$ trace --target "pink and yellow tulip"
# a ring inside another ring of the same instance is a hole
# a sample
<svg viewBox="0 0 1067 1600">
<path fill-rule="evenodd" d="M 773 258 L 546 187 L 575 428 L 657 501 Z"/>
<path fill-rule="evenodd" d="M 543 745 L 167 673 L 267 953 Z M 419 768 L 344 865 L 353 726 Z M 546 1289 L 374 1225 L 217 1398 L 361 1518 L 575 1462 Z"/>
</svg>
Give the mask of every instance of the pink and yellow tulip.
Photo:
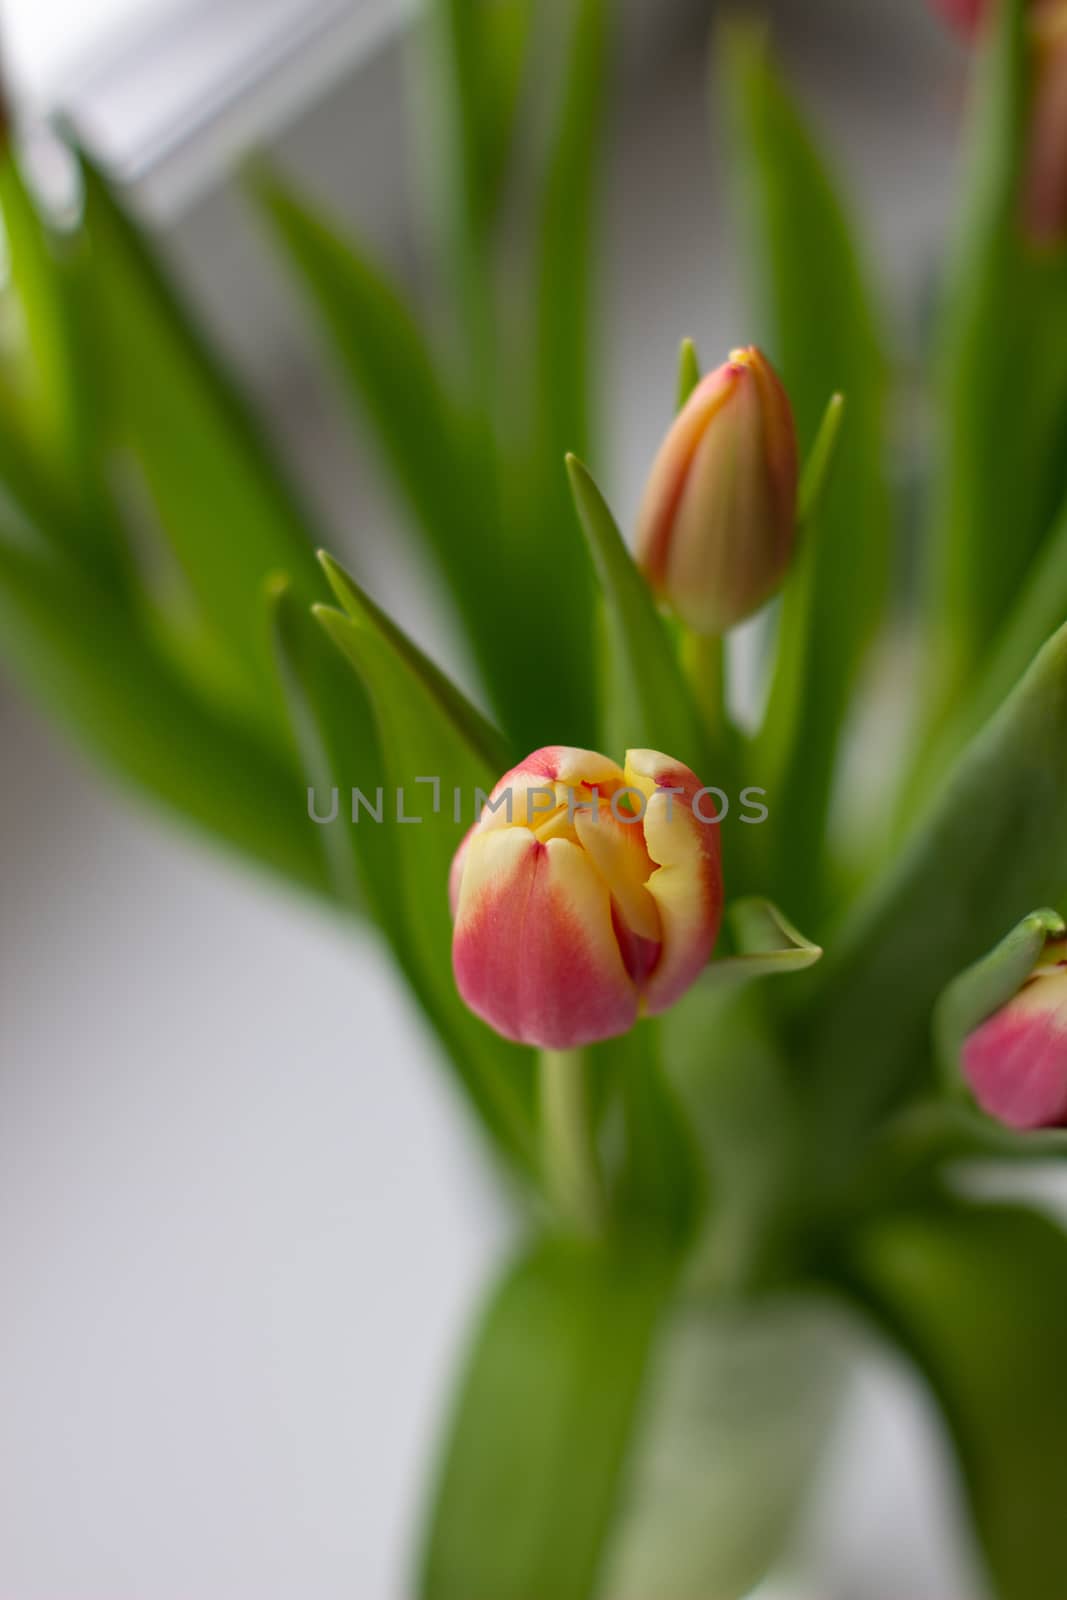
<svg viewBox="0 0 1067 1600">
<path fill-rule="evenodd" d="M 450 885 L 454 920 L 453 961 L 457 987 L 468 1006 L 499 1033 L 518 1042 L 553 1049 L 572 1048 L 625 1033 L 642 1014 L 662 1013 L 689 988 L 711 957 L 721 918 L 723 895 L 718 829 L 713 820 L 716 809 L 690 768 L 653 750 L 630 750 L 623 769 L 602 754 L 568 747 L 547 747 L 534 753 L 500 780 L 454 859 Z"/>
<path fill-rule="evenodd" d="M 780 586 L 793 555 L 797 517 L 798 456 L 793 414 L 786 391 L 770 363 L 757 349 L 734 350 L 729 361 L 700 381 L 667 434 L 652 469 L 638 521 L 637 560 L 651 588 L 695 633 L 720 635 L 761 607 Z"/>
<path fill-rule="evenodd" d="M 1032 975 L 1014 999 L 977 1027 L 964 1043 L 962 1058 L 964 1077 L 983 1111 L 1010 1128 L 1022 1130 L 1067 1126 L 1067 939 L 1050 943 Z"/>
</svg>

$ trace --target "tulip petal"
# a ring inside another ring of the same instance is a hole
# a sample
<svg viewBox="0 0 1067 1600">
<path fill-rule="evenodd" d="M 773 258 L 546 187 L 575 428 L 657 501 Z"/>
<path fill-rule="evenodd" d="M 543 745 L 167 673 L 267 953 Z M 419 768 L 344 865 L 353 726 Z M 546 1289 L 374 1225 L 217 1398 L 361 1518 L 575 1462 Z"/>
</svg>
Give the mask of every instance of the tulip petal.
<svg viewBox="0 0 1067 1600">
<path fill-rule="evenodd" d="M 609 806 L 600 806 L 596 812 L 581 812 L 576 817 L 577 837 L 606 883 L 628 927 L 642 939 L 659 943 L 660 921 L 656 903 L 646 884 L 656 867 L 646 848 L 641 820 L 635 818 L 628 822 L 620 821 Z"/>
<path fill-rule="evenodd" d="M 711 957 L 722 917 L 723 889 L 718 825 L 700 820 L 702 815 L 715 815 L 709 799 L 698 801 L 703 785 L 688 767 L 653 750 L 631 750 L 626 754 L 626 782 L 647 796 L 644 829 L 646 848 L 657 868 L 646 885 L 659 910 L 663 952 L 645 990 L 643 1010 L 654 1015 L 668 1008 L 690 987 Z"/>
<path fill-rule="evenodd" d="M 569 791 L 579 798 L 578 791 L 599 786 L 606 795 L 623 784 L 623 773 L 616 763 L 596 752 L 573 747 L 549 746 L 534 752 L 504 775 L 494 787 L 478 825 L 489 830 L 506 826 L 535 826 L 546 821 L 555 808 L 548 800 L 546 791 L 553 790 L 556 806 L 567 807 Z"/>
<path fill-rule="evenodd" d="M 627 973 L 613 928 L 610 889 L 579 845 L 562 838 L 543 843 L 526 828 L 476 831 L 466 847 L 453 948 L 453 964 L 458 988 L 468 1006 L 499 1032 L 515 1041 L 552 1049 L 572 1048 L 627 1032 L 637 1018 L 638 993 Z"/>
<path fill-rule="evenodd" d="M 733 351 L 730 360 L 701 382 L 671 428 L 654 463 L 638 524 L 637 561 L 652 588 L 692 630 L 718 636 L 760 608 L 780 586 L 790 562 L 796 532 L 798 465 L 795 425 L 788 396 L 772 366 L 755 346 Z"/>
<path fill-rule="evenodd" d="M 787 398 L 766 363 L 733 359 L 729 370 L 737 373 L 732 399 L 713 427 L 707 429 L 693 458 L 676 510 L 667 564 L 666 588 L 683 620 L 702 633 L 720 633 L 761 607 L 780 585 L 790 562 L 795 529 L 796 449 Z"/>
<path fill-rule="evenodd" d="M 697 385 L 669 431 L 652 468 L 638 520 L 637 561 L 654 591 L 662 595 L 666 588 L 668 563 L 674 518 L 686 487 L 689 471 L 710 423 L 729 401 L 741 377 L 740 369 L 727 363 L 709 374 Z"/>
<path fill-rule="evenodd" d="M 1019 1130 L 1067 1126 L 1067 974 L 1062 970 L 1033 978 L 1017 997 L 976 1029 L 965 1042 L 962 1054 L 963 1071 L 982 1110 L 1007 1126 Z"/>
</svg>

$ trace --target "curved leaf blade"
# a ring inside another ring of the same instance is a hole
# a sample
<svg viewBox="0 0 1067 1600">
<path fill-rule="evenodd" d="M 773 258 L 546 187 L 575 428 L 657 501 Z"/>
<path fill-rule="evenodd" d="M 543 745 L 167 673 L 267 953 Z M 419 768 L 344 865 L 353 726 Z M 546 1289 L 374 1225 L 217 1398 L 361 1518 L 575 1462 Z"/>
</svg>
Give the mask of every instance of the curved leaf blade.
<svg viewBox="0 0 1067 1600">
<path fill-rule="evenodd" d="M 386 852 L 351 822 L 351 792 L 358 787 L 374 793 L 381 779 L 381 757 L 377 745 L 377 733 L 366 694 L 283 574 L 273 576 L 264 587 L 267 615 L 290 726 L 300 755 L 309 792 L 307 824 L 322 852 L 338 902 L 354 910 L 369 900 L 376 920 L 395 942 L 389 862 Z M 337 815 L 330 822 L 314 820 L 331 814 L 336 803 Z"/>
<path fill-rule="evenodd" d="M 774 831 L 771 871 L 777 891 L 805 925 L 818 928 L 826 906 L 825 858 L 827 810 L 843 723 L 864 657 L 882 618 L 889 576 L 889 516 L 882 458 L 885 363 L 872 299 L 844 206 L 807 123 L 767 57 L 760 30 L 740 25 L 725 32 L 724 80 L 742 166 L 743 193 L 749 201 L 765 337 L 793 402 L 802 454 L 813 451 L 829 394 L 847 395 L 850 421 L 842 434 L 833 473 L 815 507 L 784 595 L 773 680 L 765 723 L 754 754 L 764 786 L 775 796 L 780 825 Z"/>
<path fill-rule="evenodd" d="M 698 1596 L 737 1600 L 751 1593 L 783 1554 L 805 1504 L 836 1408 L 844 1364 L 840 1320 L 828 1303 L 780 1295 L 753 1304 L 719 1303 L 693 1296 L 675 1306 L 664 1328 L 634 1449 L 624 1506 L 610 1550 L 603 1594 L 617 1600 L 694 1600 Z"/>
<path fill-rule="evenodd" d="M 683 761 L 699 774 L 707 769 L 707 742 L 670 639 L 648 589 L 627 548 L 612 515 L 589 472 L 576 458 L 567 458 L 575 501 L 603 592 L 612 639 L 614 672 L 607 687 L 611 697 L 615 737 L 622 747 L 661 749 Z"/>
<path fill-rule="evenodd" d="M 365 814 L 357 825 L 374 830 L 372 847 L 386 851 L 392 880 L 387 886 L 400 922 L 402 946 L 420 998 L 435 1022 L 477 1110 L 498 1143 L 521 1168 L 536 1171 L 535 1053 L 504 1041 L 466 1009 L 456 990 L 451 963 L 452 927 L 448 901 L 449 870 L 456 850 L 476 815 L 479 792 L 487 793 L 501 774 L 490 769 L 459 728 L 446 717 L 407 658 L 381 633 L 331 608 L 314 607 L 316 620 L 357 674 L 372 708 L 382 760 L 383 791 L 379 799 L 380 820 Z"/>
<path fill-rule="evenodd" d="M 329 583 L 338 601 L 349 615 L 380 635 L 388 646 L 403 659 L 421 683 L 426 692 L 490 771 L 503 774 L 521 758 L 499 731 L 470 702 L 447 676 L 392 620 L 336 561 L 325 552 L 320 552 L 319 559 Z"/>
<path fill-rule="evenodd" d="M 150 245 L 99 168 L 81 152 L 93 304 L 101 335 L 94 348 L 102 367 L 101 393 L 109 408 L 108 421 L 138 460 L 164 533 L 217 640 L 259 687 L 274 697 L 275 679 L 261 608 L 262 583 L 271 571 L 286 571 L 309 602 L 322 592 L 309 524 L 229 375 L 223 371 L 174 291 Z"/>
<path fill-rule="evenodd" d="M 889 1104 L 931 1076 L 930 1022 L 940 992 L 1034 906 L 1067 900 L 1067 626 L 1046 645 L 1010 698 L 971 746 L 930 803 L 892 870 L 876 884 L 839 938 L 812 995 L 805 989 L 806 1021 L 797 1020 L 797 1044 L 828 1117 L 827 1140 L 839 1132 L 844 1150 L 852 1147 L 858 1131 Z M 893 996 L 891 1026 L 877 1025 L 887 995 Z"/>
<path fill-rule="evenodd" d="M 967 691 L 1024 585 L 1067 491 L 1067 261 L 1062 253 L 1031 248 L 1021 228 L 1021 198 L 1026 158 L 1031 71 L 1025 0 L 1004 0 L 986 33 L 978 76 L 968 197 L 945 298 L 944 336 L 938 362 L 939 400 L 947 423 L 931 544 L 929 618 L 935 637 L 940 682 L 931 702 L 934 725 Z M 1019 373 L 1025 373 L 1026 405 L 1019 404 Z"/>
<path fill-rule="evenodd" d="M 564 1600 L 593 1600 L 605 1540 L 617 1505 L 622 1474 L 653 1336 L 670 1282 L 670 1273 L 653 1257 L 622 1257 L 574 1243 L 549 1240 L 536 1246 L 508 1272 L 489 1305 L 470 1357 L 449 1431 L 424 1548 L 419 1593 L 421 1600 L 530 1600 L 533 1596 Z"/>
<path fill-rule="evenodd" d="M 158 651 L 156 642 L 111 594 L 51 559 L 0 543 L 0 610 L 4 618 L 3 642 L 34 688 L 98 757 L 130 782 L 225 842 L 306 888 L 325 893 L 328 884 L 320 852 L 307 827 L 306 798 L 295 761 L 285 761 L 282 747 L 266 746 L 254 731 L 197 695 Z"/>
<path fill-rule="evenodd" d="M 998 1596 L 1006 1600 L 1059 1600 L 1063 1592 L 1062 1510 L 1067 1501 L 1067 1386 L 1063 1380 L 1064 1351 L 1067 1346 L 1067 1236 L 1049 1220 L 1020 1208 L 958 1206 L 887 1219 L 871 1228 L 858 1243 L 850 1264 L 861 1293 L 924 1373 L 953 1435 L 977 1528 Z"/>
<path fill-rule="evenodd" d="M 728 986 L 767 976 L 784 975 L 809 969 L 822 958 L 823 950 L 802 935 L 773 903 L 760 897 L 745 897 L 729 906 L 726 912 L 725 925 L 729 940 L 728 953 L 715 957 L 704 972 L 700 982 L 706 986 Z"/>
</svg>

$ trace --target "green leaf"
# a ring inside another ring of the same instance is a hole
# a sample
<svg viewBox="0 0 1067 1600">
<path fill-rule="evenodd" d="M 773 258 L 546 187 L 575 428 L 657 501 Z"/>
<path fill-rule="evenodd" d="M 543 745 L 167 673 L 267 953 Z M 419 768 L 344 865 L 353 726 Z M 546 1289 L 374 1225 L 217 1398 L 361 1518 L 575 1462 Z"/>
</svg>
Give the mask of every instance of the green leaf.
<svg viewBox="0 0 1067 1600">
<path fill-rule="evenodd" d="M 831 955 L 815 978 L 815 994 L 802 985 L 794 1042 L 799 1058 L 807 1062 L 827 1120 L 823 1168 L 829 1168 L 831 1143 L 840 1155 L 853 1147 L 858 1130 L 932 1074 L 930 1035 L 932 1012 L 942 989 L 1036 904 L 1061 902 L 1067 895 L 1067 636 L 1065 627 L 1046 646 L 1012 696 L 969 749 L 928 807 L 890 873 L 877 883 L 836 941 Z"/>
<path fill-rule="evenodd" d="M 373 795 L 384 780 L 376 726 L 364 689 L 282 574 L 268 579 L 264 589 L 268 618 L 289 720 L 317 817 L 330 817 L 336 790 L 337 817 L 329 822 L 317 822 L 308 814 L 306 822 L 322 852 L 334 892 L 340 903 L 354 909 L 368 899 L 375 918 L 396 949 L 400 944 L 399 922 L 395 915 L 391 862 L 380 841 L 351 822 L 351 793 L 356 788 Z"/>
<path fill-rule="evenodd" d="M 17 511 L 39 536 L 61 549 L 65 548 L 64 534 L 72 519 L 72 513 L 62 486 L 56 483 L 54 474 L 36 452 L 18 424 L 14 413 L 3 407 L 0 411 L 0 481 Z"/>
<path fill-rule="evenodd" d="M 865 1186 L 879 1207 L 884 1210 L 885 1195 L 916 1181 L 927 1184 L 931 1173 L 941 1173 L 948 1164 L 973 1161 L 1027 1163 L 1061 1160 L 1067 1153 L 1067 1131 L 1041 1129 L 1017 1133 L 962 1102 L 943 1098 L 915 1103 L 887 1122 L 874 1141 L 864 1163 Z"/>
<path fill-rule="evenodd" d="M 726 911 L 725 928 L 728 938 L 728 953 L 716 956 L 705 971 L 701 980 L 702 984 L 728 986 L 766 976 L 783 975 L 804 970 L 812 966 L 822 958 L 823 950 L 801 935 L 771 901 L 756 897 L 747 897 L 733 903 Z"/>
<path fill-rule="evenodd" d="M 989 953 L 954 979 L 939 998 L 934 1017 L 934 1038 L 940 1065 L 949 1082 L 958 1081 L 960 1052 L 967 1037 L 980 1024 L 1012 999 L 1031 975 L 1048 940 L 1065 936 L 1067 925 L 1056 911 L 1044 909 L 1029 914 Z"/>
<path fill-rule="evenodd" d="M 321 853 L 307 822 L 305 793 L 296 766 L 242 724 L 199 698 L 160 654 L 153 637 L 111 594 L 48 557 L 0 543 L 0 602 L 4 645 L 33 688 L 92 752 L 120 775 L 221 840 L 277 870 L 301 886 L 324 892 L 327 886 Z"/>
<path fill-rule="evenodd" d="M 497 352 L 492 265 L 492 244 L 513 137 L 518 92 L 529 24 L 529 0 L 508 0 L 500 9 L 499 27 L 486 0 L 434 0 L 426 7 L 427 45 L 419 99 L 421 164 L 425 170 L 423 189 L 434 219 L 443 278 L 449 292 L 448 329 L 460 337 L 454 339 L 463 386 L 483 412 L 490 411 Z"/>
<path fill-rule="evenodd" d="M 589 664 L 570 654 L 563 619 L 570 601 L 561 599 L 559 577 L 535 543 L 517 551 L 498 510 L 495 460 L 470 426 L 462 420 L 444 386 L 428 344 L 412 314 L 383 274 L 357 249 L 343 240 L 276 177 L 259 175 L 259 194 L 308 289 L 331 338 L 332 346 L 374 430 L 389 468 L 409 503 L 449 589 L 484 682 L 506 729 L 526 750 L 554 741 L 579 742 L 591 730 L 584 714 L 569 717 L 566 706 L 590 701 L 591 650 L 582 636 Z M 544 615 L 548 604 L 561 631 L 553 640 L 551 673 L 542 670 L 546 649 Z"/>
<path fill-rule="evenodd" d="M 623 1039 L 610 1042 L 602 1048 L 614 1062 L 624 1130 L 624 1148 L 612 1202 L 613 1210 L 630 1237 L 659 1237 L 670 1247 L 682 1246 L 691 1238 L 708 1204 L 707 1175 L 701 1171 L 700 1151 L 679 1092 L 668 1074 L 662 1046 L 663 1031 L 657 1019 L 643 1021 Z"/>
<path fill-rule="evenodd" d="M 527 605 L 535 609 L 542 650 L 545 618 L 552 617 L 550 694 L 558 701 L 566 694 L 560 726 L 569 728 L 566 743 L 597 745 L 595 583 L 588 552 L 580 536 L 565 461 L 568 454 L 587 455 L 593 444 L 592 328 L 594 303 L 594 234 L 599 211 L 599 171 L 603 136 L 609 22 L 605 0 L 572 0 L 558 11 L 565 57 L 551 83 L 557 93 L 531 229 L 532 303 L 523 332 L 529 339 L 532 419 L 520 418 L 530 433 L 525 477 L 513 468 L 501 479 L 505 508 L 513 527 L 515 558 L 510 581 L 528 590 Z M 512 399 L 513 374 L 503 371 L 501 403 Z M 559 742 L 561 736 L 553 733 L 540 742 Z"/>
<path fill-rule="evenodd" d="M 453 855 L 479 810 L 479 793 L 487 793 L 500 776 L 469 743 L 464 725 L 452 721 L 407 656 L 387 634 L 330 608 L 315 607 L 316 619 L 356 672 L 372 707 L 382 759 L 381 821 L 365 814 L 357 825 L 374 831 L 371 848 L 384 852 L 392 882 L 388 885 L 400 923 L 402 948 L 419 997 L 444 1038 L 462 1080 L 483 1121 L 510 1158 L 529 1170 L 537 1168 L 534 1053 L 503 1040 L 465 1009 L 452 977 L 448 881 Z"/>
<path fill-rule="evenodd" d="M 538 458 L 548 464 L 560 463 L 567 453 L 584 454 L 589 450 L 590 372 L 589 327 L 592 292 L 592 220 L 596 214 L 597 177 L 606 82 L 607 9 L 604 0 L 574 0 L 569 57 L 561 84 L 561 101 L 541 199 L 537 328 Z M 556 543 L 563 549 L 571 526 L 569 515 L 556 535 Z M 561 473 L 556 504 L 567 490 Z"/>
<path fill-rule="evenodd" d="M 85 224 L 91 247 L 93 304 L 100 331 L 101 391 L 112 408 L 113 425 L 139 462 L 162 526 L 206 621 L 251 682 L 275 696 L 275 679 L 261 606 L 261 583 L 275 569 L 289 572 L 299 593 L 311 600 L 322 587 L 306 523 L 270 449 L 261 438 L 243 402 L 177 298 L 152 251 L 98 168 L 84 154 Z"/>
<path fill-rule="evenodd" d="M 12 148 L 0 148 L 0 203 L 10 268 L 10 286 L 23 339 L 16 339 L 3 364 L 5 381 L 0 386 L 0 477 L 16 508 L 39 536 L 70 555 L 76 562 L 111 587 L 125 587 L 128 563 L 123 540 L 106 491 L 99 440 L 96 369 L 86 336 L 88 315 L 83 239 L 59 235 L 42 220 L 21 176 Z"/>
<path fill-rule="evenodd" d="M 698 1150 L 709 1196 L 701 1230 L 691 1245 L 686 1280 L 716 1294 L 749 1296 L 794 1280 L 811 1238 L 805 1234 L 812 1137 L 764 994 L 753 985 L 717 986 L 698 983 L 662 1020 L 665 1067 Z"/>
<path fill-rule="evenodd" d="M 656 609 L 650 593 L 627 548 L 610 511 L 586 468 L 572 456 L 568 461 L 574 498 L 604 596 L 612 645 L 612 670 L 608 684 L 615 742 L 624 748 L 651 748 L 665 751 L 699 772 L 708 769 L 708 745 L 665 625 Z"/>
<path fill-rule="evenodd" d="M 457 537 L 463 518 L 469 518 L 469 479 L 463 469 L 460 430 L 430 348 L 412 312 L 387 277 L 358 246 L 343 238 L 276 174 L 260 166 L 254 173 L 254 189 L 308 290 L 330 340 L 330 345 L 371 424 L 389 467 L 430 542 L 466 622 L 475 624 L 478 606 L 489 598 L 488 563 L 483 551 L 476 562 L 469 541 Z"/>
<path fill-rule="evenodd" d="M 802 454 L 814 448 L 829 394 L 848 396 L 849 423 L 841 438 L 834 471 L 806 530 L 784 597 L 775 670 L 765 726 L 753 757 L 759 780 L 773 797 L 778 821 L 772 837 L 771 882 L 805 925 L 818 928 L 825 909 L 825 835 L 827 811 L 842 728 L 864 657 L 882 617 L 889 570 L 888 509 L 882 462 L 885 363 L 869 290 L 842 202 L 800 111 L 768 60 L 758 31 L 745 26 L 726 32 L 724 72 L 741 164 L 739 190 L 748 201 L 753 227 L 752 257 L 762 281 L 761 327 L 793 402 Z"/>
<path fill-rule="evenodd" d="M 592 1600 L 604 1544 L 618 1502 L 621 1478 L 653 1336 L 671 1277 L 656 1257 L 618 1256 L 596 1248 L 550 1240 L 537 1246 L 508 1272 L 488 1307 L 469 1360 L 450 1427 L 423 1555 L 420 1600 Z"/>
<path fill-rule="evenodd" d="M 687 1297 L 672 1314 L 659 1346 L 601 1592 L 615 1600 L 694 1600 L 698 1596 L 735 1600 L 749 1594 L 781 1557 L 806 1502 L 836 1408 L 845 1356 L 840 1317 L 826 1302 L 777 1295 L 746 1306 Z"/>
<path fill-rule="evenodd" d="M 14 395 L 4 396 L 41 453 L 61 459 L 69 426 L 69 370 L 57 252 L 24 182 L 11 144 L 5 133 L 0 148 L 0 200 L 10 289 L 18 310 L 17 336 L 13 350 L 4 350 L 5 379 L 13 381 Z"/>
<path fill-rule="evenodd" d="M 1039 650 L 1067 618 L 1067 506 L 1066 502 L 1053 530 L 1034 561 L 1029 574 L 1011 610 L 1000 627 L 992 646 L 974 665 L 972 677 L 961 691 L 953 713 L 936 727 L 933 735 L 920 749 L 916 766 L 905 789 L 905 801 L 913 806 L 938 776 L 948 770 L 955 756 L 994 713 L 1016 685 Z"/>
<path fill-rule="evenodd" d="M 396 625 L 371 599 L 347 572 L 325 552 L 320 552 L 319 559 L 334 594 L 349 615 L 381 635 L 386 644 L 401 657 L 421 682 L 425 691 L 483 761 L 487 769 L 502 775 L 521 758 L 503 736 L 466 698 L 447 676 Z"/>
<path fill-rule="evenodd" d="M 437 80 L 444 78 L 444 143 L 451 147 L 452 168 L 447 188 L 474 242 L 484 241 L 496 220 L 506 171 L 513 145 L 519 96 L 532 21 L 531 0 L 434 0 L 431 67 Z"/>
<path fill-rule="evenodd" d="M 837 451 L 841 427 L 845 416 L 846 404 L 844 395 L 836 394 L 829 400 L 801 477 L 798 496 L 798 524 L 802 529 L 815 518 L 823 495 L 827 488 Z"/>
<path fill-rule="evenodd" d="M 676 409 L 680 412 L 702 379 L 698 354 L 693 339 L 687 338 L 682 341 L 679 353 L 678 374 L 676 396 Z"/>
<path fill-rule="evenodd" d="M 536 674 L 542 701 L 540 718 L 528 712 L 524 725 L 538 730 L 537 743 L 597 744 L 595 590 L 592 566 L 579 532 L 565 464 L 566 454 L 588 452 L 592 437 L 592 331 L 594 251 L 607 72 L 608 10 L 604 0 L 569 0 L 563 7 L 547 7 L 545 34 L 551 65 L 540 81 L 551 89 L 543 151 L 537 150 L 533 196 L 529 197 L 528 308 L 513 336 L 523 359 L 517 387 L 515 357 L 505 344 L 495 389 L 487 397 L 500 446 L 498 495 L 508 546 L 507 589 L 521 595 L 524 618 L 509 617 L 506 625 L 526 663 L 545 658 L 545 624 L 550 616 L 552 640 L 543 671 Z M 517 455 L 508 438 L 509 415 L 522 442 Z"/>
<path fill-rule="evenodd" d="M 925 1374 L 952 1434 L 976 1524 L 998 1600 L 1062 1600 L 1063 1586 L 1062 1512 L 1067 1500 L 1067 1388 L 1062 1378 L 1067 1345 L 1067 1237 L 1054 1223 L 1020 1208 L 956 1206 L 888 1219 L 870 1229 L 856 1244 L 852 1270 L 862 1293 Z"/>
<path fill-rule="evenodd" d="M 938 655 L 938 693 L 926 695 L 936 722 L 968 688 L 1022 589 L 1067 490 L 1067 254 L 1031 248 L 1020 227 L 1023 174 L 1027 158 L 1031 64 L 1024 0 L 1005 0 L 987 34 L 978 77 L 969 196 L 944 298 L 944 338 L 938 352 L 939 401 L 946 423 L 933 530 L 929 621 Z"/>
</svg>

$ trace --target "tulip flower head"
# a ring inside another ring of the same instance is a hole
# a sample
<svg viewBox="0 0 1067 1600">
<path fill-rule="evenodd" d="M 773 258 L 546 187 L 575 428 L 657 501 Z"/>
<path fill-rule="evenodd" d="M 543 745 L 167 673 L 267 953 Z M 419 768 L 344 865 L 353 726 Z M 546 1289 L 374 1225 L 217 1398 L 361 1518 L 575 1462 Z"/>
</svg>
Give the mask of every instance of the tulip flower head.
<svg viewBox="0 0 1067 1600">
<path fill-rule="evenodd" d="M 653 466 L 638 521 L 637 560 L 651 588 L 695 633 L 720 635 L 760 608 L 780 586 L 791 561 L 796 535 L 798 466 L 795 426 L 789 399 L 773 367 L 757 349 L 733 351 L 730 360 L 700 382 L 672 424 Z"/>
<path fill-rule="evenodd" d="M 655 751 L 630 750 L 623 769 L 603 755 L 566 746 L 538 750 L 501 779 L 455 857 L 450 887 L 454 920 L 453 963 L 458 989 L 470 1009 L 510 1040 L 552 1049 L 569 1049 L 628 1032 L 640 1015 L 661 1013 L 688 989 L 710 958 L 720 924 L 723 896 L 716 806 L 689 768 Z"/>
<path fill-rule="evenodd" d="M 1008 1004 L 978 1026 L 968 1037 L 962 1050 L 963 1074 L 984 1112 L 1011 1128 L 1022 1130 L 1067 1126 L 1067 940 L 1050 941 L 1029 980 Z"/>
</svg>

